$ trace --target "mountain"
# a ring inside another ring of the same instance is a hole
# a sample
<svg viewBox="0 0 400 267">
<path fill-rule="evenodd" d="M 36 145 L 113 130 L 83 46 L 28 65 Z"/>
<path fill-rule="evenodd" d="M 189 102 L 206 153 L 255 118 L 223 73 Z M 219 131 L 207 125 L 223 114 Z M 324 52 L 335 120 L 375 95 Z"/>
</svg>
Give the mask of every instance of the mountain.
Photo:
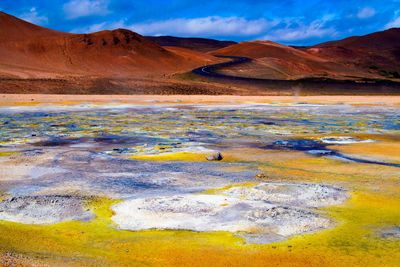
<svg viewBox="0 0 400 267">
<path fill-rule="evenodd" d="M 248 57 L 254 59 L 249 63 L 240 65 L 222 70 L 225 74 L 258 78 L 281 79 L 295 79 L 311 77 L 325 77 L 341 79 L 345 79 L 356 76 L 364 77 L 369 75 L 362 71 L 355 70 L 333 60 L 315 55 L 302 50 L 269 41 L 251 41 L 249 42 L 244 42 L 226 47 L 212 52 L 215 55 L 227 55 Z"/>
<path fill-rule="evenodd" d="M 400 47 L 400 28 L 392 28 L 387 30 L 373 33 L 367 35 L 361 36 L 355 36 L 336 41 L 332 41 L 316 45 L 315 47 L 325 48 L 330 47 L 344 47 L 350 49 L 357 49 L 376 50 L 374 51 L 383 50 L 398 50 Z"/>
<path fill-rule="evenodd" d="M 370 34 L 363 36 L 356 36 L 337 41 L 333 41 L 313 46 L 305 49 L 308 52 L 315 55 L 329 59 L 333 59 L 339 62 L 376 73 L 387 78 L 400 78 L 400 64 L 398 63 L 400 60 L 400 28 L 394 28 Z"/>
<path fill-rule="evenodd" d="M 392 29 L 363 36 L 358 36 L 308 47 L 291 47 L 268 41 L 252 41 L 238 43 L 199 38 L 182 38 L 166 36 L 158 37 L 144 37 L 132 31 L 124 29 L 108 30 L 84 34 L 67 33 L 40 27 L 0 11 L 0 93 L 49 93 L 92 94 L 175 94 L 229 94 L 234 92 L 247 92 L 254 94 L 253 90 L 260 89 L 260 93 L 265 92 L 264 88 L 251 88 L 247 85 L 237 85 L 234 79 L 231 84 L 187 74 L 193 69 L 227 60 L 215 56 L 219 55 L 248 57 L 253 59 L 248 63 L 227 65 L 218 71 L 229 75 L 277 80 L 316 80 L 330 83 L 331 79 L 342 80 L 356 80 L 358 85 L 368 83 L 371 89 L 376 80 L 386 79 L 400 81 L 400 29 Z M 282 90 L 278 82 L 275 90 Z"/>
<path fill-rule="evenodd" d="M 54 36 L 66 36 L 70 35 L 70 34 L 48 29 L 32 24 L 0 11 L 0 24 L 1 28 L 0 35 L 0 43 L 20 41 L 26 40 L 24 39 L 28 38 L 36 38 Z"/>
<path fill-rule="evenodd" d="M 174 47 L 178 47 L 185 48 L 202 52 L 207 52 L 225 47 L 235 44 L 237 42 L 229 41 L 221 41 L 212 39 L 200 38 L 185 38 L 169 36 L 160 36 L 154 37 L 150 36 L 146 36 L 147 39 L 151 40 L 161 46 Z"/>
<path fill-rule="evenodd" d="M 324 77 L 338 79 L 387 79 L 396 80 L 400 79 L 400 64 L 398 64 L 400 57 L 400 27 L 391 29 L 362 36 L 357 36 L 351 37 L 341 40 L 328 42 L 309 47 L 290 47 L 267 41 L 259 41 L 245 42 L 229 46 L 212 52 L 215 56 L 216 54 L 227 55 L 244 56 L 254 59 L 251 63 L 223 70 L 226 74 L 262 78 L 285 79 L 293 79 L 313 77 Z"/>
<path fill-rule="evenodd" d="M 187 71 L 197 66 L 203 65 L 213 61 L 212 56 L 208 55 L 199 56 L 197 52 L 192 56 L 188 56 L 189 51 L 174 51 L 164 48 L 142 36 L 129 30 L 121 29 L 85 34 L 75 34 L 59 32 L 34 25 L 0 11 L 0 77 L 39 78 L 49 78 L 71 76 L 116 76 L 121 77 L 140 76 L 145 74 L 158 75 L 164 75 L 176 72 Z"/>
</svg>

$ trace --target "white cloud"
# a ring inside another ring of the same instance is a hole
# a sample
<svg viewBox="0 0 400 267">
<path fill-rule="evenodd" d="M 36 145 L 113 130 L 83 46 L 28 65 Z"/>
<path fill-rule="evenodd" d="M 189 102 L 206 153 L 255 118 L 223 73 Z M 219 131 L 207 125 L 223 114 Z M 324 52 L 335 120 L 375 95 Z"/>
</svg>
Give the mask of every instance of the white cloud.
<svg viewBox="0 0 400 267">
<path fill-rule="evenodd" d="M 385 25 L 385 29 L 393 28 L 397 28 L 400 27 L 400 16 L 396 18 L 395 18 L 391 21 Z"/>
<path fill-rule="evenodd" d="M 119 28 L 127 28 L 123 20 L 115 22 L 104 22 L 96 24 L 91 25 L 87 27 L 77 28 L 76 28 L 69 32 L 74 33 L 89 33 L 96 32 L 104 30 L 111 30 Z"/>
<path fill-rule="evenodd" d="M 326 22 L 331 20 L 334 18 L 331 16 L 324 16 L 322 19 L 313 21 L 309 24 L 305 24 L 301 22 L 290 23 L 284 28 L 274 30 L 269 34 L 261 38 L 266 40 L 279 41 L 286 42 L 299 41 L 315 37 L 319 38 L 327 36 L 336 36 L 337 34 L 335 28 L 331 27 L 326 27 Z"/>
<path fill-rule="evenodd" d="M 28 12 L 22 13 L 19 17 L 24 20 L 30 22 L 34 24 L 44 25 L 48 23 L 48 19 L 47 17 L 43 15 L 39 15 L 39 14 L 36 9 L 36 7 L 32 7 Z"/>
<path fill-rule="evenodd" d="M 249 36 L 261 34 L 266 30 L 276 25 L 276 22 L 262 19 L 249 20 L 241 17 L 230 17 L 208 16 L 210 17 L 194 18 L 190 19 L 182 18 L 151 22 L 147 23 L 140 23 L 128 25 L 127 28 L 144 35 L 165 35 L 188 36 Z"/>
<path fill-rule="evenodd" d="M 335 14 L 326 14 L 321 19 L 315 20 L 308 24 L 304 23 L 304 18 L 288 18 L 280 20 L 268 20 L 263 18 L 250 20 L 240 17 L 222 17 L 216 16 L 190 19 L 182 18 L 151 22 L 147 23 L 136 23 L 130 24 L 123 20 L 112 22 L 104 22 L 81 28 L 77 28 L 71 31 L 77 33 L 84 33 L 121 28 L 128 29 L 143 35 L 150 35 L 154 36 L 161 35 L 167 35 L 193 37 L 211 37 L 215 36 L 220 37 L 250 37 L 266 35 L 260 38 L 276 41 L 289 42 L 299 41 L 314 37 L 319 38 L 328 36 L 333 37 L 338 34 L 335 28 L 326 26 L 327 22 L 338 19 Z M 265 35 L 266 31 L 270 34 Z"/>
<path fill-rule="evenodd" d="M 369 7 L 365 7 L 361 9 L 360 9 L 358 13 L 357 12 L 357 17 L 360 19 L 365 19 L 373 17 L 376 13 L 376 10 L 373 8 Z"/>
<path fill-rule="evenodd" d="M 272 27 L 277 25 L 278 21 L 268 21 L 265 19 L 248 20 L 240 17 L 228 17 L 210 16 L 212 17 L 195 18 L 191 19 L 181 18 L 162 21 L 157 21 L 146 23 L 140 23 L 126 24 L 123 20 L 115 22 L 105 22 L 92 25 L 88 27 L 74 29 L 70 32 L 82 33 L 98 31 L 109 29 L 123 28 L 131 30 L 143 35 L 149 35 L 156 36 L 163 35 L 186 36 L 253 36 L 261 34 Z"/>
<path fill-rule="evenodd" d="M 76 18 L 89 16 L 96 15 L 105 15 L 109 13 L 110 12 L 108 8 L 108 0 L 71 0 L 63 5 L 63 9 L 67 19 L 76 19 Z"/>
<path fill-rule="evenodd" d="M 394 16 L 392 20 L 387 23 L 384 27 L 384 29 L 395 28 L 396 28 L 400 27 L 400 9 L 394 12 Z"/>
</svg>

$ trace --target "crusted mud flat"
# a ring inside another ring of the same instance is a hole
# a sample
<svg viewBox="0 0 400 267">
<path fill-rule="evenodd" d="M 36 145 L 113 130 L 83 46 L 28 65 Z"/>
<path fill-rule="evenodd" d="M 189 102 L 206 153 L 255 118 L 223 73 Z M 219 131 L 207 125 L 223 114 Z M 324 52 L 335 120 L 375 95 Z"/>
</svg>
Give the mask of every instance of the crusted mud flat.
<svg viewBox="0 0 400 267">
<path fill-rule="evenodd" d="M 336 259 L 348 266 L 390 264 L 398 258 L 396 230 L 392 225 L 398 225 L 398 166 L 400 160 L 396 153 L 400 146 L 398 137 L 400 112 L 397 106 L 336 104 L 326 105 L 307 103 L 224 103 L 209 105 L 205 97 L 204 104 L 193 105 L 177 101 L 165 103 L 147 100 L 139 104 L 121 103 L 102 104 L 84 103 L 74 104 L 2 106 L 0 113 L 0 258 L 9 262 L 48 265 L 96 266 L 101 265 L 160 265 L 177 266 L 187 262 L 196 267 L 198 258 L 205 264 L 225 265 L 230 262 L 237 266 L 250 265 L 260 266 L 266 262 L 277 265 L 289 259 L 297 265 L 315 266 L 322 263 L 327 266 L 338 266 Z"/>
<path fill-rule="evenodd" d="M 226 196 L 255 201 L 260 201 L 282 205 L 308 208 L 325 207 L 323 206 L 337 205 L 343 202 L 347 197 L 347 195 L 343 189 L 325 185 L 317 184 L 300 184 L 278 183 L 262 183 L 255 186 L 249 187 L 233 187 L 223 191 L 220 193 Z"/>
<path fill-rule="evenodd" d="M 333 226 L 332 220 L 319 214 L 309 207 L 333 205 L 342 203 L 346 198 L 346 194 L 342 189 L 313 184 L 304 185 L 281 183 L 264 183 L 253 187 L 234 187 L 213 195 L 197 194 L 147 198 L 128 200 L 113 207 L 115 214 L 112 219 L 118 224 L 121 229 L 135 230 L 154 229 L 171 229 L 201 231 L 224 231 L 239 233 L 245 237 L 249 234 L 249 242 L 262 243 L 281 240 L 294 235 L 307 233 Z"/>
<path fill-rule="evenodd" d="M 0 202 L 0 220 L 4 220 L 29 224 L 48 224 L 73 220 L 90 220 L 94 215 L 87 209 L 85 209 L 81 198 L 78 198 L 70 196 L 27 196 L 25 197 L 13 197 L 2 202 Z"/>
</svg>

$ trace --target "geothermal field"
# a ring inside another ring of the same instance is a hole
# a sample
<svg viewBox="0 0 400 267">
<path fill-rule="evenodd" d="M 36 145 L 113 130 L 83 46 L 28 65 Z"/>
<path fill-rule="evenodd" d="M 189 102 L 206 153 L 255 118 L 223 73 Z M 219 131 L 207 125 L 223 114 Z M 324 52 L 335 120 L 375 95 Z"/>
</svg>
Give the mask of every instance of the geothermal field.
<svg viewBox="0 0 400 267">
<path fill-rule="evenodd" d="M 4 256 L 4 264 L 16 262 L 23 264 L 92 266 L 99 265 L 173 265 L 190 263 L 196 266 L 230 261 L 230 265 L 261 265 L 267 260 L 276 266 L 290 256 L 294 265 L 316 266 L 346 264 L 394 266 L 400 259 L 399 169 L 400 165 L 400 106 L 392 102 L 369 104 L 342 102 L 325 104 L 289 101 L 252 102 L 235 100 L 216 103 L 201 101 L 195 104 L 180 100 L 161 101 L 156 99 L 140 102 L 57 102 L 53 103 L 27 102 L 4 103 L 0 108 L 0 244 L 1 251 L 15 251 Z"/>
<path fill-rule="evenodd" d="M 400 267 L 400 0 L 372 1 L 269 0 L 203 1 L 179 0 L 170 1 L 74 0 L 45 1 L 25 0 L 0 0 L 0 267 L 140 266 L 239 267 Z"/>
</svg>

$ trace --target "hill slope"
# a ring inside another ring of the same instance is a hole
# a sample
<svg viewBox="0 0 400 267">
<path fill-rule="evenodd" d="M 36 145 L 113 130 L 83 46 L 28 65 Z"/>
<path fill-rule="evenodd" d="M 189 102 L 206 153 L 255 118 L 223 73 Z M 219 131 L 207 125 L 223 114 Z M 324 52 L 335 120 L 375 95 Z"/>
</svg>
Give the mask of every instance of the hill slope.
<svg viewBox="0 0 400 267">
<path fill-rule="evenodd" d="M 0 35 L 0 43 L 18 41 L 22 41 L 27 38 L 32 38 L 54 36 L 67 36 L 71 34 L 59 32 L 54 30 L 44 28 L 30 23 L 17 18 L 0 11 L 0 24 L 1 28 Z"/>
<path fill-rule="evenodd" d="M 367 73 L 349 68 L 342 64 L 338 63 L 333 60 L 322 57 L 291 47 L 268 41 L 253 41 L 249 42 L 244 42 L 223 48 L 212 52 L 215 55 L 222 55 L 245 56 L 254 60 L 250 63 L 223 70 L 226 74 L 249 77 L 279 79 L 296 79 L 310 77 L 325 77 L 341 79 L 346 79 L 352 77 L 368 77 Z"/>
<path fill-rule="evenodd" d="M 208 63 L 211 57 L 206 55 L 202 58 L 198 56 L 188 59 L 186 51 L 184 55 L 167 50 L 138 34 L 128 30 L 121 29 L 85 34 L 74 34 L 58 32 L 31 24 L 2 12 L 0 12 L 0 62 L 0 76 L 7 77 L 35 78 L 40 77 L 52 78 L 69 75 L 122 76 L 142 75 L 148 73 L 155 75 L 162 75 L 179 71 L 184 71 Z"/>
<path fill-rule="evenodd" d="M 356 36 L 337 41 L 333 41 L 317 45 L 306 49 L 307 52 L 329 59 L 334 59 L 345 64 L 350 64 L 356 67 L 376 73 L 388 78 L 400 78 L 400 64 L 398 63 L 400 59 L 400 28 L 393 28 L 391 29 L 362 36 Z"/>
</svg>

